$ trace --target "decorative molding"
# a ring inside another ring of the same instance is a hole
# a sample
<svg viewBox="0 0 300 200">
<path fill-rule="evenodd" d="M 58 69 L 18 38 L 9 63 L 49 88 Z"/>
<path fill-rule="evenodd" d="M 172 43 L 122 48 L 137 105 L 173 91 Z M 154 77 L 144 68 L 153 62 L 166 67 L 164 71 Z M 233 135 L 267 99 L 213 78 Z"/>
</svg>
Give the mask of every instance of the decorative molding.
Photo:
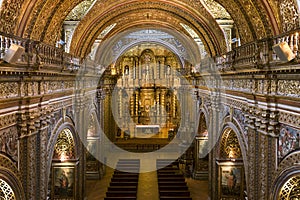
<svg viewBox="0 0 300 200">
<path fill-rule="evenodd" d="M 296 4 L 297 1 L 285 0 L 280 0 L 278 4 L 281 18 L 282 28 L 282 32 L 286 32 L 299 28 L 299 19 L 298 8 Z"/>
</svg>

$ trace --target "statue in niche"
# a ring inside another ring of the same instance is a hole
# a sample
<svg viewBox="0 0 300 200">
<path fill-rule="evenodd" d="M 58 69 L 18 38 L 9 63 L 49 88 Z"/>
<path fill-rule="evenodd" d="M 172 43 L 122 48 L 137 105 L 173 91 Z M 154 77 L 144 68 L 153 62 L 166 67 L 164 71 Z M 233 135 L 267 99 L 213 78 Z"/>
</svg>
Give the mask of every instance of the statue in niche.
<svg viewBox="0 0 300 200">
<path fill-rule="evenodd" d="M 169 75 L 171 74 L 171 69 L 170 65 L 167 65 L 166 74 Z"/>
<path fill-rule="evenodd" d="M 129 66 L 127 64 L 124 69 L 124 73 L 125 75 L 129 75 Z"/>
<path fill-rule="evenodd" d="M 145 53 L 144 58 L 145 63 L 149 64 L 151 61 L 151 55 L 147 54 L 146 55 Z"/>
<path fill-rule="evenodd" d="M 170 111 L 170 102 L 167 102 L 166 105 L 166 112 L 169 113 Z"/>
</svg>

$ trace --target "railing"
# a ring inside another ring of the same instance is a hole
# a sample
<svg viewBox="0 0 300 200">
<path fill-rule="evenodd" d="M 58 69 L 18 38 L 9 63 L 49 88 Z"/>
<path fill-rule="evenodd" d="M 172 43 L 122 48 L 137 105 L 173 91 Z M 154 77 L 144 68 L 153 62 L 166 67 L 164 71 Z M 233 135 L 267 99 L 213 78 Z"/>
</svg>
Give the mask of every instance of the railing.
<svg viewBox="0 0 300 200">
<path fill-rule="evenodd" d="M 282 42 L 287 42 L 287 43 L 294 54 L 298 57 L 299 56 L 299 52 L 300 36 L 299 38 L 300 29 L 296 29 L 296 30 L 279 35 L 269 39 L 264 39 L 243 45 L 221 56 L 215 58 L 215 61 L 219 70 L 224 71 L 230 70 L 234 70 L 240 68 L 254 67 L 255 68 L 263 68 L 263 66 L 273 63 L 281 62 L 281 61 L 272 48 L 273 46 Z"/>
<path fill-rule="evenodd" d="M 11 45 L 11 44 L 15 44 L 25 48 L 25 54 L 24 54 L 13 63 L 15 63 L 28 65 L 34 67 L 38 69 L 42 67 L 50 67 L 57 68 L 57 67 L 61 70 L 77 71 L 81 67 L 82 63 L 80 63 L 80 59 L 70 54 L 66 53 L 63 49 L 59 48 L 36 41 L 25 39 L 15 36 L 0 32 L 0 58 L 3 59 L 5 55 L 8 51 Z"/>
<path fill-rule="evenodd" d="M 259 40 L 254 42 L 242 45 L 223 55 L 215 58 L 215 62 L 219 70 L 223 71 L 252 68 L 262 68 L 268 64 L 280 62 L 280 60 L 272 49 L 272 46 L 281 42 L 287 42 L 293 53 L 298 57 L 299 53 L 300 36 L 299 38 L 300 29 L 296 29 L 296 30 L 282 34 L 272 38 Z M 65 53 L 63 49 L 59 48 L 39 42 L 26 39 L 0 32 L 0 58 L 3 59 L 12 43 L 16 44 L 25 48 L 25 53 L 16 61 L 21 64 L 27 64 L 27 65 L 39 68 L 44 66 L 57 68 L 58 67 L 65 70 L 75 71 L 84 64 L 80 63 L 80 58 L 75 57 L 70 54 Z M 182 69 L 180 72 L 184 74 L 189 74 L 191 69 Z"/>
</svg>

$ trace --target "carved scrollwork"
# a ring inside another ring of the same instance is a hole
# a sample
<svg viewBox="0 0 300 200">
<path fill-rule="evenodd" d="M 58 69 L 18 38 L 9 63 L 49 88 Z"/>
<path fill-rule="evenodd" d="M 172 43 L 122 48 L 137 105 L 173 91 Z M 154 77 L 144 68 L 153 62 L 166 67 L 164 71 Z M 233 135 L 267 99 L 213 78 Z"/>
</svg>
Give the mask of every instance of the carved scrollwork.
<svg viewBox="0 0 300 200">
<path fill-rule="evenodd" d="M 279 7 L 283 32 L 287 32 L 288 31 L 293 30 L 299 27 L 299 16 L 297 6 L 295 3 L 296 1 L 285 0 L 281 0 L 279 4 L 278 3 Z"/>
<path fill-rule="evenodd" d="M 239 142 L 235 132 L 230 128 L 227 128 L 224 132 L 221 139 L 220 148 L 220 158 L 224 158 L 226 159 L 231 158 L 235 159 L 242 158 L 242 152 L 240 148 Z"/>
<path fill-rule="evenodd" d="M 54 149 L 53 159 L 65 160 L 70 159 L 74 159 L 75 157 L 75 147 L 74 140 L 70 129 L 65 128 L 61 133 L 59 133 Z"/>
<path fill-rule="evenodd" d="M 18 94 L 18 89 L 19 87 L 17 82 L 1 82 L 0 85 L 0 99 L 5 98 L 11 98 L 16 97 L 20 94 Z"/>
<path fill-rule="evenodd" d="M 18 134 L 17 127 L 15 126 L 8 128 L 0 131 L 0 152 L 1 152 L 5 153 L 11 157 L 14 162 L 17 162 L 18 160 Z"/>
<path fill-rule="evenodd" d="M 298 80 L 279 80 L 278 83 L 278 94 L 286 96 L 299 97 L 300 97 L 300 81 Z"/>
</svg>

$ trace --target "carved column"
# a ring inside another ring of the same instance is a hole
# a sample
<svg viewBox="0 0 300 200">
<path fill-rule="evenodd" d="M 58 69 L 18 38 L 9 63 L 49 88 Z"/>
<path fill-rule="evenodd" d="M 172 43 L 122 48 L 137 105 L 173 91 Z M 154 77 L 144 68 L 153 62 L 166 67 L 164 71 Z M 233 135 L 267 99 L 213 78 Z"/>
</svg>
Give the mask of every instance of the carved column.
<svg viewBox="0 0 300 200">
<path fill-rule="evenodd" d="M 249 146 L 247 158 L 248 160 L 248 166 L 245 166 L 245 168 L 248 168 L 248 194 L 248 198 L 251 199 L 257 199 L 257 187 L 254 186 L 257 185 L 257 179 L 258 173 L 257 168 L 258 146 L 258 135 L 256 131 L 255 122 L 255 117 L 253 116 L 251 110 L 250 113 L 245 114 L 246 119 L 245 120 L 247 125 L 246 130 L 247 128 L 248 138 L 248 146 Z"/>
<path fill-rule="evenodd" d="M 262 119 L 257 119 L 256 125 L 259 133 L 259 137 L 258 160 L 258 170 L 259 172 L 257 177 L 261 184 L 258 187 L 258 199 L 266 199 L 269 197 L 271 186 L 271 180 L 274 173 L 276 169 L 277 149 L 275 149 L 276 145 L 278 132 L 277 124 L 277 113 L 272 112 L 268 110 L 262 110 L 260 117 Z"/>
<path fill-rule="evenodd" d="M 26 111 L 21 111 L 20 116 L 19 126 L 21 127 L 20 140 L 19 139 L 20 147 L 20 152 L 22 152 L 20 155 L 20 164 L 21 168 L 20 169 L 22 176 L 23 185 L 26 195 L 26 199 L 39 199 L 40 193 L 35 192 L 40 190 L 39 185 L 37 185 L 38 181 L 37 165 L 39 161 L 38 157 L 40 156 L 37 152 L 39 144 L 37 136 L 37 131 L 35 126 L 35 122 L 34 111 L 31 109 L 26 109 Z"/>
<path fill-rule="evenodd" d="M 40 171 L 39 175 L 38 184 L 36 184 L 40 186 L 40 194 L 39 198 L 42 199 L 47 199 L 47 196 L 48 184 L 46 180 L 48 180 L 48 177 L 46 177 L 47 173 L 47 161 L 48 163 L 47 156 L 47 150 L 49 125 L 50 121 L 48 117 L 49 116 L 50 118 L 50 113 L 48 109 L 44 108 L 45 110 L 40 119 L 40 126 L 38 134 L 38 140 L 40 145 L 38 146 L 39 150 L 38 151 L 40 156 L 38 157 L 39 159 L 37 169 L 38 167 L 38 171 Z"/>
<path fill-rule="evenodd" d="M 166 121 L 164 120 L 166 120 L 165 115 L 166 115 L 165 108 L 165 93 L 166 93 L 165 89 L 162 89 L 160 95 L 160 99 L 161 103 L 160 101 L 161 105 L 160 107 L 161 109 L 160 108 L 161 119 L 158 121 L 164 122 L 162 123 L 163 125 Z M 165 126 L 164 124 L 163 126 Z"/>
</svg>

